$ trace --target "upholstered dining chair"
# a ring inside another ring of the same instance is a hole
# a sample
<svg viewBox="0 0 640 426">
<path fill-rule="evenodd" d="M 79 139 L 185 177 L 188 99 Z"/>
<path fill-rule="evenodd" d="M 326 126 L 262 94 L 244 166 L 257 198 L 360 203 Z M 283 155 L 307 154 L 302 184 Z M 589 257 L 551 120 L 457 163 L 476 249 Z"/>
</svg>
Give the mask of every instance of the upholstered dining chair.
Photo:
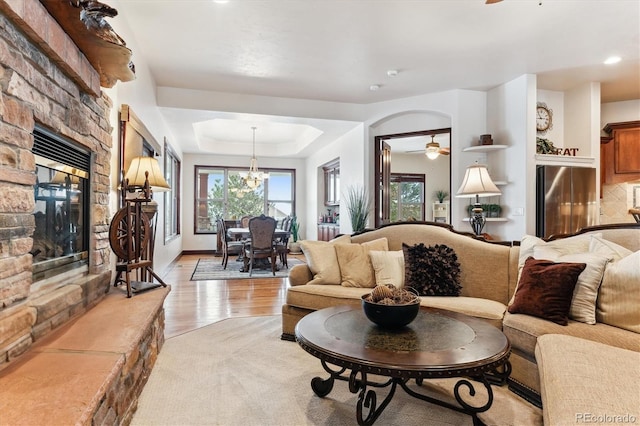
<svg viewBox="0 0 640 426">
<path fill-rule="evenodd" d="M 253 216 L 247 215 L 243 216 L 242 216 L 240 220 L 240 227 L 245 228 L 247 228 L 250 220 Z"/>
<path fill-rule="evenodd" d="M 244 253 L 244 270 L 249 272 L 249 276 L 251 276 L 256 259 L 270 259 L 272 272 L 275 277 L 276 259 L 276 252 L 274 244 L 274 235 L 276 227 L 276 220 L 272 217 L 266 216 L 263 214 L 258 217 L 254 217 L 249 220 L 248 226 L 250 233 L 250 241 L 245 244 Z"/>
<path fill-rule="evenodd" d="M 288 264 L 287 259 L 289 238 L 290 234 L 288 234 L 284 237 L 276 239 L 275 245 L 276 251 L 279 257 L 281 264 L 288 269 Z M 291 231 L 292 219 L 289 215 L 283 219 L 282 224 L 282 230 L 289 232 Z"/>
<path fill-rule="evenodd" d="M 227 233 L 226 225 L 224 219 L 220 218 L 217 221 L 217 230 L 220 234 L 220 238 L 221 242 L 223 257 L 222 261 L 223 269 L 226 269 L 228 260 L 230 254 L 241 254 L 243 250 L 244 246 L 244 241 L 234 241 L 230 239 Z"/>
</svg>

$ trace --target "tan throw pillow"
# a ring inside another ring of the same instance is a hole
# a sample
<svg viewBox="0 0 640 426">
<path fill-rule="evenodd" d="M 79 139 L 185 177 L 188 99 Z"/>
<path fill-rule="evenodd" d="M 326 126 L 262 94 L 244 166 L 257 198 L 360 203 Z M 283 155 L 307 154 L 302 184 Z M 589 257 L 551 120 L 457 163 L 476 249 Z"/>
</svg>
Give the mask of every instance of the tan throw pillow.
<svg viewBox="0 0 640 426">
<path fill-rule="evenodd" d="M 640 333 L 640 251 L 637 251 L 608 266 L 605 272 L 597 303 L 597 321 L 613 326 Z"/>
<path fill-rule="evenodd" d="M 592 325 L 596 323 L 596 303 L 598 295 L 598 290 L 601 284 L 605 270 L 612 257 L 603 255 L 596 253 L 578 253 L 574 254 L 558 255 L 558 251 L 545 246 L 537 246 L 534 250 L 534 257 L 537 259 L 545 259 L 557 262 L 564 262 L 585 263 L 586 267 L 583 272 L 579 275 L 577 283 L 574 290 L 569 316 L 571 319 Z"/>
<path fill-rule="evenodd" d="M 307 284 L 318 284 L 339 285 L 341 282 L 340 268 L 337 260 L 335 248 L 335 243 L 331 242 L 305 240 L 301 242 L 301 248 L 306 258 L 307 263 L 314 278 Z"/>
<path fill-rule="evenodd" d="M 530 235 L 525 235 L 522 239 L 520 245 L 518 268 L 520 274 L 525 262 L 529 257 L 534 256 L 533 252 L 534 248 L 543 246 L 556 251 L 557 255 L 561 255 L 588 252 L 592 236 L 602 237 L 601 233 L 596 234 L 579 235 L 547 242 L 540 238 Z"/>
<path fill-rule="evenodd" d="M 404 287 L 405 272 L 404 257 L 403 250 L 397 251 L 370 251 L 369 254 L 374 271 L 376 285 L 384 285 L 391 284 L 398 288 Z"/>
<path fill-rule="evenodd" d="M 518 283 L 516 286 L 516 291 L 519 284 L 523 268 L 526 260 L 530 257 L 534 257 L 534 248 L 539 247 L 545 247 L 557 251 L 556 255 L 559 256 L 567 254 L 580 253 L 588 252 L 592 235 L 602 237 L 601 233 L 596 234 L 580 235 L 560 239 L 547 242 L 540 238 L 530 235 L 523 236 L 520 243 L 518 269 Z M 508 304 L 513 304 L 514 298 L 513 296 Z"/>
<path fill-rule="evenodd" d="M 612 257 L 613 261 L 617 261 L 633 253 L 632 251 L 624 247 L 613 242 L 600 237 L 594 235 L 591 238 L 589 249 L 589 252 L 591 252 L 609 256 Z"/>
<path fill-rule="evenodd" d="M 386 238 L 382 238 L 359 244 L 335 244 L 335 251 L 337 256 L 341 278 L 341 285 L 347 287 L 353 287 L 372 288 L 376 286 L 375 275 L 369 254 L 370 251 L 388 251 L 388 242 Z"/>
</svg>

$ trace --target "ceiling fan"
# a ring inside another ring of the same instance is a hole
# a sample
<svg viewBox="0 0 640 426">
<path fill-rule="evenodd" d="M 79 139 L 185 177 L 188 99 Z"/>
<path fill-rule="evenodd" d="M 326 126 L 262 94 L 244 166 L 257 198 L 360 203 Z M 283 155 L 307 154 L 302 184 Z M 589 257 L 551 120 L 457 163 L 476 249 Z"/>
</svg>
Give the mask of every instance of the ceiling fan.
<svg viewBox="0 0 640 426">
<path fill-rule="evenodd" d="M 424 150 L 408 151 L 408 153 L 417 152 L 424 152 L 426 156 L 430 159 L 434 159 L 438 157 L 438 155 L 450 155 L 450 148 L 441 148 L 439 143 L 434 140 L 435 135 L 431 135 L 431 142 L 427 143 Z"/>
</svg>

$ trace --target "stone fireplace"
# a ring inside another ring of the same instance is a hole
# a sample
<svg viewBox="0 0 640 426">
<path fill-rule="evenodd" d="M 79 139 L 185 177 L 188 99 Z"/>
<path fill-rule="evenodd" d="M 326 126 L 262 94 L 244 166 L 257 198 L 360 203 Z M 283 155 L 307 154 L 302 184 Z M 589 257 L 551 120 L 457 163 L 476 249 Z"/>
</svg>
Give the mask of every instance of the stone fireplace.
<svg viewBox="0 0 640 426">
<path fill-rule="evenodd" d="M 36 0 L 0 1 L 0 154 L 0 370 L 10 365 L 12 361 L 28 350 L 33 343 L 101 301 L 109 289 L 112 267 L 108 236 L 109 220 L 110 166 L 113 137 L 109 119 L 112 106 L 110 99 L 101 93 L 102 75 L 49 12 L 43 3 Z M 34 278 L 33 246 L 36 173 L 36 163 L 33 151 L 35 126 L 73 142 L 91 154 L 92 162 L 89 167 L 88 184 L 89 209 L 85 228 L 89 235 L 86 252 L 87 261 L 72 269 L 44 278 Z M 62 2 L 54 2 L 68 7 L 71 2 Z"/>
</svg>

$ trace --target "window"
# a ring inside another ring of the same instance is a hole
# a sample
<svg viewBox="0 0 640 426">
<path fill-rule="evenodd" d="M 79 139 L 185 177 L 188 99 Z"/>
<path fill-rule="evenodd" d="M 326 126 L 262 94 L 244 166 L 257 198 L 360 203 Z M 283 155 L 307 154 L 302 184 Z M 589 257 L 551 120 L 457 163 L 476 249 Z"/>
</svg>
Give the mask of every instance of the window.
<svg viewBox="0 0 640 426">
<path fill-rule="evenodd" d="M 391 222 L 407 221 L 418 220 L 425 221 L 424 202 L 424 188 L 425 180 L 423 174 L 393 174 L 392 172 L 390 182 L 390 200 L 391 204 L 390 213 L 390 218 Z"/>
<path fill-rule="evenodd" d="M 240 175 L 246 169 L 211 166 L 195 166 L 195 233 L 216 233 L 216 218 L 221 217 L 228 220 L 238 219 L 245 215 L 256 216 L 263 214 L 274 217 L 278 220 L 295 213 L 294 201 L 295 187 L 295 171 L 287 169 L 263 169 L 269 172 L 269 178 L 265 180 L 256 188 L 252 190 L 245 184 Z"/>
<path fill-rule="evenodd" d="M 165 225 L 164 227 L 165 233 L 164 239 L 166 243 L 180 234 L 180 170 L 181 164 L 175 153 L 165 141 L 165 154 L 164 177 L 170 187 L 169 191 L 165 192 L 164 196 L 165 216 Z"/>
<path fill-rule="evenodd" d="M 91 154 L 68 140 L 37 126 L 34 131 L 34 153 L 36 165 L 36 183 L 34 187 L 35 203 L 34 215 L 35 219 L 32 254 L 34 263 L 33 274 L 34 281 L 61 273 L 65 271 L 88 263 L 89 230 L 89 168 L 91 161 Z"/>
<path fill-rule="evenodd" d="M 325 206 L 335 206 L 340 204 L 340 171 L 339 160 L 335 160 L 323 166 L 325 194 Z"/>
</svg>

